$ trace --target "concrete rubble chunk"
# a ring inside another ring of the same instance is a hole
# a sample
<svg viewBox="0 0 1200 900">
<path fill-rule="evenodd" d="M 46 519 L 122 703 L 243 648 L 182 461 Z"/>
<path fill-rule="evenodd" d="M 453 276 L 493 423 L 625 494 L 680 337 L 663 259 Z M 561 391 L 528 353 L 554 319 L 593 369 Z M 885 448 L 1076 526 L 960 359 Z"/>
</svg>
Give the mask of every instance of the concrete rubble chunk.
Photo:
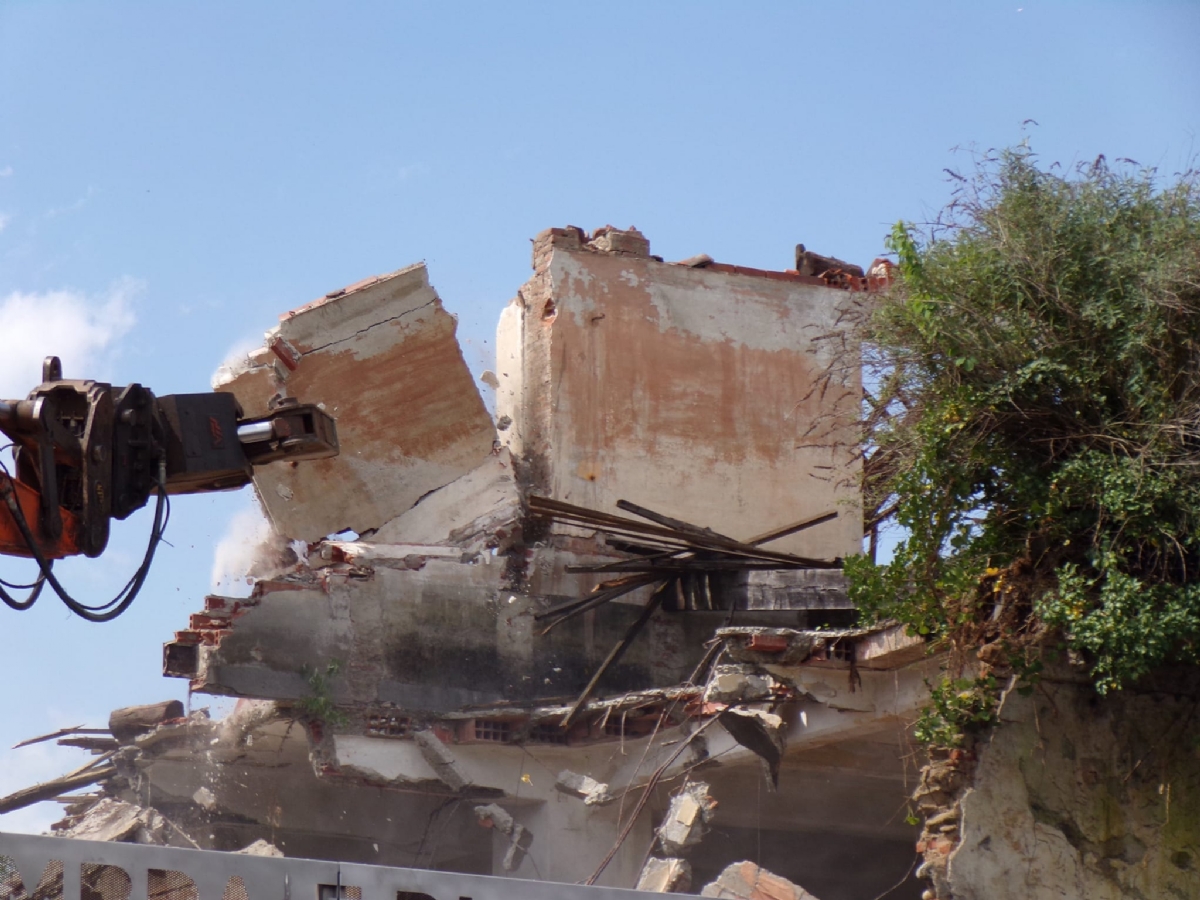
<svg viewBox="0 0 1200 900">
<path fill-rule="evenodd" d="M 861 277 L 864 269 L 857 265 L 849 263 L 835 257 L 820 255 L 806 249 L 805 244 L 798 244 L 795 249 L 795 268 L 799 274 L 807 276 L 819 276 L 833 269 L 838 269 L 850 275 Z"/>
<path fill-rule="evenodd" d="M 520 866 L 532 843 L 533 836 L 524 826 L 517 824 L 513 828 L 512 838 L 502 862 L 503 870 L 510 872 L 516 870 Z"/>
<path fill-rule="evenodd" d="M 277 857 L 282 858 L 284 855 L 275 845 L 263 839 L 258 839 L 249 845 L 241 849 L 233 852 L 238 854 L 245 855 L 271 857 Z"/>
<path fill-rule="evenodd" d="M 785 628 L 748 627 L 744 628 L 724 628 L 718 630 L 718 636 L 724 639 L 729 658 L 736 662 L 764 664 L 787 665 L 799 664 L 809 658 L 816 647 L 822 646 L 823 641 L 814 634 Z"/>
<path fill-rule="evenodd" d="M 679 858 L 662 858 L 650 857 L 640 875 L 635 889 L 640 891 L 666 893 L 686 893 L 690 890 L 692 874 L 691 866 L 687 861 Z"/>
<path fill-rule="evenodd" d="M 148 809 L 117 799 L 105 797 L 94 804 L 82 817 L 60 832 L 59 836 L 82 840 L 150 844 L 164 844 L 165 818 L 156 810 Z"/>
<path fill-rule="evenodd" d="M 434 770 L 441 781 L 453 790 L 458 791 L 465 787 L 468 782 L 458 769 L 454 755 L 432 731 L 423 731 L 415 733 L 413 738 L 425 759 Z"/>
<path fill-rule="evenodd" d="M 627 230 L 620 230 L 608 225 L 596 231 L 587 246 L 599 252 L 646 258 L 650 256 L 650 242 L 640 231 L 633 227 Z"/>
<path fill-rule="evenodd" d="M 815 896 L 802 887 L 768 871 L 749 861 L 742 861 L 728 866 L 717 879 L 704 887 L 699 896 L 719 898 L 726 900 L 818 900 Z"/>
<path fill-rule="evenodd" d="M 509 813 L 497 804 L 488 804 L 474 807 L 474 812 L 479 823 L 485 827 L 493 828 L 504 834 L 512 834 L 515 826 L 515 821 Z"/>
<path fill-rule="evenodd" d="M 282 397 L 319 405 L 336 418 L 341 455 L 296 466 L 262 466 L 255 472 L 255 488 L 274 529 L 289 538 L 311 541 L 348 529 L 360 532 L 378 528 L 411 508 L 423 497 L 475 469 L 492 453 L 496 431 L 455 338 L 456 324 L 429 283 L 425 266 L 420 264 L 358 283 L 284 315 L 262 350 L 253 352 L 243 364 L 219 374 L 214 388 L 235 394 L 247 417 L 267 414 L 273 398 Z"/>
<path fill-rule="evenodd" d="M 158 703 L 119 708 L 111 712 L 108 725 L 110 733 L 121 743 L 129 743 L 137 737 L 152 731 L 165 722 L 183 718 L 185 711 L 182 702 L 178 700 L 171 700 Z"/>
<path fill-rule="evenodd" d="M 212 790 L 207 787 L 202 786 L 193 793 L 192 798 L 198 805 L 208 810 L 212 810 L 216 807 L 217 803 L 216 797 Z"/>
<path fill-rule="evenodd" d="M 698 844 L 707 831 L 707 827 L 715 812 L 718 803 L 710 796 L 708 783 L 703 782 L 689 782 L 672 799 L 662 823 L 657 830 L 659 842 L 665 852 L 671 856 L 679 855 L 685 848 Z"/>
<path fill-rule="evenodd" d="M 581 798 L 587 806 L 605 805 L 614 801 L 614 797 L 607 784 L 599 782 L 589 776 L 576 773 L 569 770 L 563 770 L 557 777 L 554 788 L 560 792 Z"/>
<path fill-rule="evenodd" d="M 474 812 L 479 823 L 485 827 L 492 828 L 498 832 L 511 837 L 502 864 L 505 871 L 513 871 L 519 867 L 532 843 L 533 837 L 532 833 L 522 825 L 517 823 L 509 813 L 497 804 L 488 804 L 475 807 Z"/>
<path fill-rule="evenodd" d="M 779 685 L 777 681 L 769 675 L 746 665 L 721 665 L 715 667 L 706 688 L 704 700 L 710 703 L 735 703 L 756 702 L 772 699 Z"/>
</svg>

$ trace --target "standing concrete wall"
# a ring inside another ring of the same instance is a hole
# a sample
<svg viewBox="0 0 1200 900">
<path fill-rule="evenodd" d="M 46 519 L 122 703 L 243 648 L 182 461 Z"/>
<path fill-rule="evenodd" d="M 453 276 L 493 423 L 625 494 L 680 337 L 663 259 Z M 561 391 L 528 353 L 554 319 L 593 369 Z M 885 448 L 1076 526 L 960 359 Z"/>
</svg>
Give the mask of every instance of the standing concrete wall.
<svg viewBox="0 0 1200 900">
<path fill-rule="evenodd" d="M 861 395 L 857 350 L 847 346 L 839 321 L 858 295 L 791 273 L 667 264 L 650 257 L 644 238 L 597 249 L 598 240 L 584 245 L 577 229 L 552 229 L 535 241 L 535 274 L 503 317 L 498 332 L 498 414 L 513 421 L 500 436 L 528 466 L 532 487 L 560 500 L 607 511 L 624 498 L 742 539 L 800 519 L 836 509 L 839 519 L 774 544 L 773 548 L 819 557 L 845 556 L 861 551 L 861 513 L 857 506 L 858 453 L 853 430 Z"/>
</svg>

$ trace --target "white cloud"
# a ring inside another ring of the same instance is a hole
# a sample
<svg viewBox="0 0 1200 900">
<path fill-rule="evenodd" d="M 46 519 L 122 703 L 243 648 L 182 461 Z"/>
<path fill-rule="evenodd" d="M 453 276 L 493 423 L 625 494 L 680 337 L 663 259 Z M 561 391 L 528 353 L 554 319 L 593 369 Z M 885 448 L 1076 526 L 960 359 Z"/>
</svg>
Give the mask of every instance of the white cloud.
<svg viewBox="0 0 1200 900">
<path fill-rule="evenodd" d="M 7 165 L 2 169 L 0 169 L 0 178 L 4 178 L 9 177 L 13 174 L 13 169 L 11 165 Z"/>
<path fill-rule="evenodd" d="M 11 215 L 6 213 L 0 212 L 0 233 L 4 230 L 11 221 L 12 217 Z"/>
<path fill-rule="evenodd" d="M 4 348 L 0 355 L 0 397 L 14 399 L 22 397 L 40 381 L 42 360 L 47 355 L 57 355 L 62 359 L 65 375 L 70 378 L 99 378 L 99 368 L 110 362 L 115 349 L 114 342 L 130 330 L 135 322 L 131 299 L 143 286 L 133 279 L 125 278 L 101 295 L 93 297 L 78 291 L 14 292 L 0 298 L 0 333 L 4 339 Z"/>
<path fill-rule="evenodd" d="M 264 514 L 256 496 L 251 496 L 248 505 L 231 517 L 224 534 L 215 547 L 210 589 L 225 596 L 244 597 L 249 595 L 252 586 L 256 581 L 277 577 L 291 570 L 306 554 L 307 548 L 303 542 L 293 542 L 276 532 Z"/>
<path fill-rule="evenodd" d="M 53 219 L 66 214 L 70 214 L 78 211 L 82 209 L 96 193 L 94 186 L 89 186 L 83 194 L 73 202 L 64 206 L 50 208 L 42 215 L 46 219 Z"/>
</svg>

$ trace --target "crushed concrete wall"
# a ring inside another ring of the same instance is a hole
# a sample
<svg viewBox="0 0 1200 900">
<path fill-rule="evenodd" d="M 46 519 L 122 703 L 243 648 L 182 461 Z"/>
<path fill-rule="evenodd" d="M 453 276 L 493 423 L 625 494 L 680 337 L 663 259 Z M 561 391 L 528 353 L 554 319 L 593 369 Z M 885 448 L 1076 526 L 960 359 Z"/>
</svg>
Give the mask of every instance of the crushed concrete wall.
<svg viewBox="0 0 1200 900">
<path fill-rule="evenodd" d="M 633 887 L 664 824 L 680 817 L 678 788 L 687 778 L 712 788 L 703 822 L 665 844 L 672 860 L 662 881 L 677 890 L 688 868 L 698 886 L 769 846 L 769 869 L 829 900 L 851 900 L 895 885 L 912 865 L 915 830 L 898 815 L 909 789 L 907 730 L 931 666 L 924 641 L 881 628 L 856 629 L 837 559 L 861 550 L 856 422 L 861 395 L 858 350 L 846 343 L 841 317 L 872 287 L 863 276 L 832 278 L 722 266 L 705 257 L 675 265 L 651 257 L 643 234 L 606 228 L 587 238 L 577 229 L 551 229 L 534 242 L 534 276 L 500 318 L 494 426 L 466 370 L 453 328 L 421 265 L 355 285 L 282 317 L 263 348 L 222 382 L 252 415 L 285 397 L 323 405 L 336 417 L 342 454 L 334 460 L 258 472 L 255 485 L 280 535 L 308 543 L 240 599 L 213 596 L 165 648 L 164 671 L 201 692 L 278 701 L 280 746 L 306 743 L 319 789 L 294 772 L 243 779 L 257 791 L 238 794 L 238 746 L 211 785 L 193 756 L 140 758 L 143 778 L 172 813 L 201 795 L 213 815 L 254 820 L 238 839 L 264 838 L 272 792 L 309 796 L 327 813 L 330 797 L 382 792 L 353 828 L 280 803 L 280 848 L 291 856 L 305 831 L 324 832 L 361 860 L 371 822 L 389 802 L 398 822 L 381 830 L 410 845 L 420 822 L 447 835 L 435 863 L 544 879 Z M 842 871 L 867 846 L 871 862 Z M 911 880 L 893 896 L 913 900 Z M 613 523 L 615 508 L 640 516 Z"/>
<path fill-rule="evenodd" d="M 235 394 L 247 417 L 267 414 L 273 398 L 283 397 L 320 405 L 335 417 L 342 450 L 338 457 L 291 466 L 263 466 L 255 472 L 255 488 L 274 529 L 288 538 L 311 541 L 349 529 L 359 533 L 375 529 L 410 509 L 424 496 L 479 467 L 492 452 L 497 435 L 455 338 L 456 324 L 429 283 L 426 266 L 419 264 L 357 283 L 282 316 L 278 327 L 267 334 L 266 345 L 219 378 L 215 388 Z"/>
<path fill-rule="evenodd" d="M 767 272 L 714 265 L 700 267 L 666 264 L 649 256 L 649 243 L 637 232 L 602 232 L 591 242 L 576 228 L 544 231 L 534 242 L 534 274 L 506 312 L 497 331 L 499 421 L 511 421 L 499 438 L 528 464 L 532 487 L 549 497 L 607 511 L 622 497 L 740 539 L 830 510 L 841 513 L 836 520 L 772 544 L 775 549 L 832 559 L 861 551 L 861 513 L 857 507 L 858 448 L 853 427 L 861 397 L 858 350 L 846 344 L 840 319 L 859 295 L 795 273 Z"/>
<path fill-rule="evenodd" d="M 961 800 L 961 841 L 955 849 L 956 823 L 948 819 L 945 851 L 950 852 L 948 876 L 939 877 L 930 893 L 955 900 L 1100 900 L 1196 900 L 1200 895 L 1200 683 L 1195 672 L 1157 675 L 1157 683 L 1100 698 L 1089 685 L 1045 679 L 1029 697 L 1010 691 L 1000 710 L 1001 723 L 980 749 L 973 782 Z M 936 860 L 940 848 L 926 847 L 926 857 Z"/>
</svg>

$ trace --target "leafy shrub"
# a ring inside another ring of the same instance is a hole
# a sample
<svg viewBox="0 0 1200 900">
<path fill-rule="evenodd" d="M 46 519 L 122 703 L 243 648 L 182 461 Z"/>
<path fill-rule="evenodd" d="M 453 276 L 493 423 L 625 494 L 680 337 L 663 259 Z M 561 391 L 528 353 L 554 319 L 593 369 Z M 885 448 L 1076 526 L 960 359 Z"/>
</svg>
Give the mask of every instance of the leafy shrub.
<svg viewBox="0 0 1200 900">
<path fill-rule="evenodd" d="M 1086 654 L 1101 692 L 1126 685 L 1162 663 L 1200 660 L 1200 201 L 1195 174 L 1185 172 L 1166 183 L 1152 171 L 1109 167 L 1103 158 L 1069 172 L 1042 169 L 1024 146 L 983 159 L 936 224 L 921 228 L 901 222 L 890 237 L 898 262 L 897 284 L 864 315 L 862 336 L 872 392 L 864 467 L 867 507 L 893 516 L 906 532 L 890 565 L 876 566 L 861 557 L 848 565 L 853 598 L 868 615 L 897 617 L 920 633 L 963 646 L 1059 629 L 1070 646 Z"/>
</svg>

